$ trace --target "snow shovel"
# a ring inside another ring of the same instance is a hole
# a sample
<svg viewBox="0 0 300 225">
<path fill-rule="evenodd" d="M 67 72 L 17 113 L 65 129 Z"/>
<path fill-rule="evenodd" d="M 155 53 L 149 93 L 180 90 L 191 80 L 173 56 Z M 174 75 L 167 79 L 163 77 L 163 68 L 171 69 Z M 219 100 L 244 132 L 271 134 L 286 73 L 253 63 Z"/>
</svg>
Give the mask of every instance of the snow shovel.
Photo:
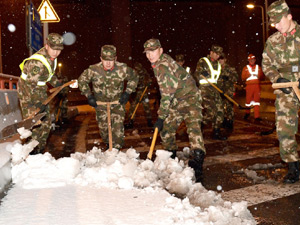
<svg viewBox="0 0 300 225">
<path fill-rule="evenodd" d="M 148 86 L 146 86 L 136 106 L 133 113 L 132 114 L 129 122 L 127 126 L 125 127 L 129 128 L 133 128 L 134 119 L 133 121 L 133 119 L 138 108 L 138 107 L 142 100 L 144 96 L 144 95 L 146 92 L 148 88 Z"/>
<path fill-rule="evenodd" d="M 76 80 L 72 80 L 60 86 L 50 89 L 49 92 L 52 93 L 59 89 L 61 90 L 65 87 L 70 86 L 72 88 L 77 88 L 78 84 L 78 81 Z"/>
<path fill-rule="evenodd" d="M 4 139 L 12 136 L 18 133 L 17 130 L 19 128 L 24 126 L 27 129 L 31 129 L 44 115 L 45 117 L 45 113 L 39 113 L 41 109 L 37 108 L 30 116 L 19 122 L 8 126 L 4 128 L 0 131 L 0 139 Z M 63 88 L 75 82 L 76 81 L 71 81 L 67 83 L 66 83 L 59 87 L 55 88 L 55 89 L 51 95 L 41 104 L 46 105 L 63 89 Z M 51 92 L 52 88 L 50 91 Z"/>
<path fill-rule="evenodd" d="M 154 133 L 151 145 L 149 152 L 147 156 L 147 158 L 151 160 L 153 153 L 157 137 L 158 133 L 158 129 L 156 126 Z"/>
<path fill-rule="evenodd" d="M 300 100 L 300 91 L 298 87 L 299 87 L 299 83 L 298 81 L 296 82 L 292 82 L 278 83 L 274 83 L 272 84 L 272 88 L 276 89 L 279 88 L 287 88 L 292 87 L 292 88 L 294 91 L 298 99 Z"/>
<path fill-rule="evenodd" d="M 0 131 L 0 140 L 9 138 L 10 137 L 18 133 L 18 131 L 17 130 L 22 127 L 29 130 L 30 129 L 34 126 L 38 124 L 40 120 L 41 119 L 46 115 L 45 111 L 44 113 L 40 113 L 34 116 L 13 124 L 8 126 L 7 126 Z"/>
<path fill-rule="evenodd" d="M 223 94 L 226 98 L 240 109 L 247 110 L 247 109 L 251 109 L 253 107 L 244 107 L 239 104 L 234 100 L 226 94 L 220 89 L 215 85 L 208 80 L 205 76 L 201 75 L 201 77 L 205 79 L 210 85 L 216 89 L 219 93 Z"/>
<path fill-rule="evenodd" d="M 113 104 L 119 104 L 119 101 L 107 102 L 105 102 L 97 101 L 97 105 L 107 105 L 107 118 L 108 126 L 109 142 L 109 149 L 111 152 L 112 148 L 112 136 L 111 123 L 111 119 L 110 106 Z"/>
</svg>

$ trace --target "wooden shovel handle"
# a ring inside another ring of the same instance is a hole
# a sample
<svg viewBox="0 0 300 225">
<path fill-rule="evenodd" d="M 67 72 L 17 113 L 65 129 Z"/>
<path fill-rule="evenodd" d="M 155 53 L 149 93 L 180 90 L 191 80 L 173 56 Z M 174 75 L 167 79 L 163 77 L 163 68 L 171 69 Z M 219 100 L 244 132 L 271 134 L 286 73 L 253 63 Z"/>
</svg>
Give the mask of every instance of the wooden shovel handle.
<svg viewBox="0 0 300 225">
<path fill-rule="evenodd" d="M 154 133 L 151 145 L 149 152 L 147 156 L 147 158 L 151 160 L 153 153 L 157 137 L 158 133 L 158 129 L 156 126 Z"/>
<path fill-rule="evenodd" d="M 288 82 L 284 83 L 274 83 L 272 84 L 272 88 L 276 89 L 279 88 L 285 88 L 292 87 L 296 85 L 297 86 L 299 86 L 299 82 Z"/>
</svg>

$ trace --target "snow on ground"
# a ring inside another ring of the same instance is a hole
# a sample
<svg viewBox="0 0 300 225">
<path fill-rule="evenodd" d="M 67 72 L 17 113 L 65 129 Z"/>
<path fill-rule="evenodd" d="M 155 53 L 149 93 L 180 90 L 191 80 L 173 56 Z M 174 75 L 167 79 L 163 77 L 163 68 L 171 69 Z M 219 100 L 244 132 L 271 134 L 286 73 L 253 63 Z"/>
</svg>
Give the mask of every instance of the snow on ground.
<svg viewBox="0 0 300 225">
<path fill-rule="evenodd" d="M 251 225 L 256 223 L 247 207 L 247 202 L 234 202 L 224 201 L 218 193 L 206 190 L 200 183 L 193 183 L 193 170 L 185 166 L 182 160 L 178 161 L 170 158 L 171 153 L 161 150 L 156 151 L 156 157 L 155 161 L 139 159 L 139 153 L 134 149 L 129 149 L 125 152 L 120 152 L 115 149 L 111 151 L 102 151 L 95 147 L 86 153 L 76 153 L 67 158 L 54 159 L 49 153 L 34 155 L 30 155 L 25 159 L 23 152 L 28 151 L 29 145 L 25 146 L 16 141 L 5 146 L 1 145 L 0 156 L 4 150 L 12 153 L 12 179 L 14 184 L 2 201 L 0 207 L 0 224 L 19 225 L 90 225 L 94 224 L 101 225 L 138 225 L 142 224 L 169 225 Z M 174 195 L 183 197 L 178 198 Z"/>
</svg>

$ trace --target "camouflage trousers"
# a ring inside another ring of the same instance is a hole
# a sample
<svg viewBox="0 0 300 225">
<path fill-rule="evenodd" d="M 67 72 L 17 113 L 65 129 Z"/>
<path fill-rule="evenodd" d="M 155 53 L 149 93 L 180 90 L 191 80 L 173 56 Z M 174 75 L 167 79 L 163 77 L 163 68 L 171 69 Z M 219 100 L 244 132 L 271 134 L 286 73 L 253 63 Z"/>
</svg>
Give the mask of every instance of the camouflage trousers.
<svg viewBox="0 0 300 225">
<path fill-rule="evenodd" d="M 277 90 L 274 92 L 276 95 L 276 99 L 275 103 L 276 111 L 276 129 L 279 142 L 280 153 L 281 159 L 285 162 L 294 162 L 300 160 L 297 152 L 297 142 L 295 136 L 298 130 L 298 112 L 300 104 L 293 91 L 289 94 L 284 94 L 281 90 Z"/>
<path fill-rule="evenodd" d="M 176 150 L 179 148 L 176 144 L 176 132 L 178 128 L 182 121 L 184 121 L 187 128 L 187 132 L 189 137 L 190 146 L 192 150 L 197 149 L 201 149 L 205 152 L 204 142 L 201 129 L 202 113 L 200 93 L 194 95 L 196 96 L 184 100 L 180 100 L 176 103 L 171 106 L 168 117 L 164 120 L 163 128 L 160 134 L 165 151 L 166 150 Z"/>
<path fill-rule="evenodd" d="M 204 85 L 200 85 L 201 95 L 202 93 L 203 104 L 202 102 L 203 110 L 203 120 L 204 124 L 209 124 L 207 123 L 212 122 L 212 125 L 213 129 L 218 129 L 220 128 L 222 124 L 224 119 L 224 115 L 222 99 L 219 93 L 216 89 L 209 85 L 210 86 Z"/>
<path fill-rule="evenodd" d="M 67 97 L 63 97 L 65 98 L 60 99 L 58 103 L 58 105 L 55 111 L 55 116 L 56 118 L 54 119 L 58 120 L 65 119 L 67 118 L 68 106 L 68 101 Z"/>
<path fill-rule="evenodd" d="M 147 120 L 151 120 L 152 118 L 150 106 L 149 102 L 148 93 L 146 92 L 143 97 L 141 102 L 143 106 L 144 110 Z M 144 90 L 138 90 L 134 99 L 131 103 L 129 111 L 128 118 L 131 119 L 133 113 L 142 95 Z M 134 119 L 135 115 L 134 116 L 132 119 Z"/>
<path fill-rule="evenodd" d="M 113 104 L 115 105 L 111 105 L 111 122 L 112 138 L 113 148 L 120 149 L 123 147 L 124 141 L 124 128 L 125 110 L 124 106 L 120 104 Z M 107 106 L 105 105 L 99 105 L 96 109 L 96 118 L 100 132 L 101 137 L 104 143 L 108 145 L 109 141 L 108 129 L 107 116 Z"/>
<path fill-rule="evenodd" d="M 40 125 L 33 127 L 32 132 L 31 139 L 35 140 L 39 142 L 38 146 L 37 146 L 39 150 L 44 150 L 46 146 L 48 137 L 50 133 L 51 129 L 51 122 L 50 109 L 48 104 L 45 111 L 43 111 L 47 114 L 42 118 L 42 121 Z M 28 104 L 20 100 L 21 111 L 22 113 L 23 119 L 24 119 L 32 115 L 37 109 L 36 107 L 29 107 Z"/>
<path fill-rule="evenodd" d="M 229 119 L 227 120 L 232 120 L 233 122 L 234 118 L 234 107 L 233 103 L 229 101 L 225 96 L 222 100 L 222 102 L 224 113 L 224 118 Z M 233 98 L 233 95 L 231 96 L 228 94 L 229 97 Z"/>
</svg>

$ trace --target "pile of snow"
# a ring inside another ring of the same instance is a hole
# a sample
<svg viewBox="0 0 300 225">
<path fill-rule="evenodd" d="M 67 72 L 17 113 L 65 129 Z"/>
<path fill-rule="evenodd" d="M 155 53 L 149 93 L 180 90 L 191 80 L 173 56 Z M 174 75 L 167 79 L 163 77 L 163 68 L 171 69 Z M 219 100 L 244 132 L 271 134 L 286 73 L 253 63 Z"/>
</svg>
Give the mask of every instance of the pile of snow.
<svg viewBox="0 0 300 225">
<path fill-rule="evenodd" d="M 48 153 L 28 156 L 24 161 L 17 161 L 12 169 L 12 177 L 14 186 L 8 193 L 0 207 L 0 225 L 10 221 L 10 224 L 21 224 L 25 217 L 27 225 L 40 224 L 50 224 L 44 221 L 53 221 L 62 214 L 73 215 L 79 218 L 63 216 L 58 224 L 108 224 L 103 218 L 110 218 L 109 224 L 141 224 L 138 218 L 142 218 L 143 224 L 194 225 L 198 224 L 205 225 L 215 224 L 222 225 L 249 225 L 257 224 L 247 208 L 247 202 L 240 202 L 232 203 L 228 201 L 224 201 L 218 193 L 206 190 L 200 183 L 194 183 L 193 176 L 193 170 L 185 165 L 184 161 L 170 158 L 171 152 L 160 150 L 156 151 L 156 157 L 155 161 L 139 159 L 139 155 L 133 147 L 125 152 L 120 152 L 116 149 L 103 152 L 95 146 L 91 151 L 84 154 L 76 152 L 69 157 L 56 160 Z M 12 154 L 18 154 L 26 147 L 17 142 L 10 146 Z M 61 200 L 54 194 L 63 195 L 63 205 L 69 204 L 62 212 L 58 205 Z M 19 223 L 15 216 L 18 212 L 22 214 Z M 20 196 L 24 199 L 19 200 L 16 207 L 16 198 Z M 116 208 L 123 207 L 120 213 L 116 213 Z M 120 195 L 120 193 L 131 197 L 116 197 Z M 135 210 L 125 214 L 129 208 Z M 105 197 L 110 200 L 98 200 Z M 47 202 L 46 207 L 40 202 Z M 15 155 L 13 158 L 22 158 Z M 39 212 L 34 214 L 31 210 Z M 45 208 L 40 209 L 41 205 Z M 52 204 L 55 210 L 51 208 Z"/>
</svg>

